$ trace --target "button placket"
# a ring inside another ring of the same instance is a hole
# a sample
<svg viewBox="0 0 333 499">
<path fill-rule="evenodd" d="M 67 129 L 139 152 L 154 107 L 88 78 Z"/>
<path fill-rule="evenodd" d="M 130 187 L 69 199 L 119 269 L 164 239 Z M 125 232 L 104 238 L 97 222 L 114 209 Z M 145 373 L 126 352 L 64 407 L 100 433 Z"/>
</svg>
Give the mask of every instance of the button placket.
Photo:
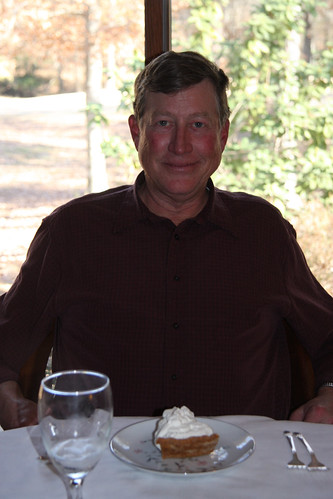
<svg viewBox="0 0 333 499">
<path fill-rule="evenodd" d="M 174 232 L 171 238 L 168 251 L 167 270 L 166 281 L 167 279 L 166 294 L 166 320 L 169 325 L 166 330 L 165 347 L 165 357 L 167 369 L 165 375 L 166 377 L 167 391 L 171 390 L 169 393 L 171 397 L 173 392 L 178 385 L 181 366 L 179 364 L 179 356 L 175 354 L 179 347 L 179 341 L 181 341 L 181 317 L 179 316 L 181 296 L 184 283 L 182 277 L 182 270 L 186 261 L 184 242 L 178 232 Z"/>
</svg>

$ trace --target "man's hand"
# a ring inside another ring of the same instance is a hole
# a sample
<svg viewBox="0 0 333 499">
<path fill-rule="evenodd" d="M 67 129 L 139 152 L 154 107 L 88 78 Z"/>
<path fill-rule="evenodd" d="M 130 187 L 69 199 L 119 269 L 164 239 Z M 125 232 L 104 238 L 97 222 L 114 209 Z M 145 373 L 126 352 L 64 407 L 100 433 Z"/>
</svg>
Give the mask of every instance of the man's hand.
<svg viewBox="0 0 333 499">
<path fill-rule="evenodd" d="M 23 397 L 23 395 L 19 386 L 15 381 L 7 381 L 0 384 L 0 425 L 6 430 L 26 426 L 34 425 L 38 423 L 37 412 L 37 404 Z"/>
<path fill-rule="evenodd" d="M 295 410 L 290 416 L 290 420 L 295 421 L 301 421 L 317 423 L 322 423 L 333 424 L 333 387 L 323 387 L 319 389 L 317 396 Z"/>
</svg>

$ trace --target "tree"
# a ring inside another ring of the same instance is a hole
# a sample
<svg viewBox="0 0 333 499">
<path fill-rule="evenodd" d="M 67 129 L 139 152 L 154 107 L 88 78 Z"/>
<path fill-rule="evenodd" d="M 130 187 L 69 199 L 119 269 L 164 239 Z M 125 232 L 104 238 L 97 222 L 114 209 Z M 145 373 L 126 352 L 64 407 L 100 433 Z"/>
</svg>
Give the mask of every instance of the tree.
<svg viewBox="0 0 333 499">
<path fill-rule="evenodd" d="M 332 150 L 333 110 L 324 104 L 329 98 L 329 90 L 333 72 L 333 55 L 328 49 L 313 53 L 309 61 L 309 50 L 305 59 L 301 52 L 309 16 L 314 16 L 318 7 L 325 4 L 314 0 L 270 0 L 270 2 L 260 1 L 248 23 L 245 38 L 241 44 L 235 43 L 228 46 L 229 73 L 231 77 L 231 88 L 230 103 L 232 110 L 232 133 L 224 163 L 227 172 L 227 183 L 232 183 L 235 187 L 266 195 L 276 202 L 288 199 L 292 207 L 297 195 L 304 198 L 317 194 L 329 202 L 333 202 L 333 173 Z"/>
<path fill-rule="evenodd" d="M 90 0 L 86 5 L 85 19 L 86 53 L 86 92 L 87 114 L 87 134 L 89 166 L 88 185 L 89 191 L 93 192 L 105 190 L 108 185 L 105 156 L 102 151 L 103 132 L 102 127 L 103 122 L 101 108 L 102 106 L 100 101 L 103 81 L 103 63 L 101 45 L 101 41 L 98 36 L 101 26 L 101 9 L 98 1 L 94 0 Z"/>
<path fill-rule="evenodd" d="M 141 1 L 135 0 L 128 5 L 119 0 L 45 0 L 38 6 L 34 0 L 22 0 L 18 3 L 11 0 L 0 0 L 0 6 L 4 21 L 1 28 L 3 39 L 0 45 L 3 55 L 16 58 L 21 53 L 30 59 L 37 62 L 48 60 L 48 66 L 53 65 L 56 69 L 59 85 L 59 89 L 63 90 L 62 70 L 70 64 L 79 68 L 86 93 L 87 115 L 88 184 L 89 190 L 100 190 L 107 187 L 105 159 L 101 149 L 105 120 L 103 116 L 102 95 L 103 85 L 107 82 L 109 48 L 111 44 L 115 47 L 127 46 L 129 38 L 135 44 L 139 33 L 143 31 L 143 6 L 141 10 L 142 18 L 139 17 Z"/>
</svg>

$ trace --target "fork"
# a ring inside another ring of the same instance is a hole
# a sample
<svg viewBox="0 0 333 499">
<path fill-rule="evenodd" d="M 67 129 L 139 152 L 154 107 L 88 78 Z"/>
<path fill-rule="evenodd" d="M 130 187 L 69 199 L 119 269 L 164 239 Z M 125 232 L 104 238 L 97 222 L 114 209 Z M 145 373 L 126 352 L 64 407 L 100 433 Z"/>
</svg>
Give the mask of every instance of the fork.
<svg viewBox="0 0 333 499">
<path fill-rule="evenodd" d="M 299 459 L 297 454 L 293 436 L 293 433 L 289 431 L 284 431 L 284 434 L 290 446 L 292 454 L 292 459 L 287 463 L 287 467 L 293 469 L 306 469 L 306 465 Z"/>
<path fill-rule="evenodd" d="M 309 454 L 310 454 L 311 460 L 307 467 L 308 471 L 324 471 L 328 470 L 328 467 L 322 463 L 318 461 L 318 460 L 312 448 L 308 442 L 305 438 L 302 433 L 296 432 L 292 434 L 299 439 L 303 444 L 306 448 Z"/>
</svg>

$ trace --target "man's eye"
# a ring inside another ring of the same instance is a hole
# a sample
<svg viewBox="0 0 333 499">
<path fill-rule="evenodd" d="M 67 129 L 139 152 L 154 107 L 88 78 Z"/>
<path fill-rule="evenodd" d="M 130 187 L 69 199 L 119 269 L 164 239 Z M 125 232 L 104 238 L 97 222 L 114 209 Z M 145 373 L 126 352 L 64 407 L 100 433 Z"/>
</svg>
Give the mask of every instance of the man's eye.
<svg viewBox="0 0 333 499">
<path fill-rule="evenodd" d="M 159 120 L 158 123 L 161 127 L 166 127 L 168 125 L 168 121 L 166 120 Z"/>
<path fill-rule="evenodd" d="M 200 128 L 204 127 L 204 123 L 199 121 L 195 121 L 197 122 L 194 122 L 194 127 L 196 128 Z"/>
</svg>

